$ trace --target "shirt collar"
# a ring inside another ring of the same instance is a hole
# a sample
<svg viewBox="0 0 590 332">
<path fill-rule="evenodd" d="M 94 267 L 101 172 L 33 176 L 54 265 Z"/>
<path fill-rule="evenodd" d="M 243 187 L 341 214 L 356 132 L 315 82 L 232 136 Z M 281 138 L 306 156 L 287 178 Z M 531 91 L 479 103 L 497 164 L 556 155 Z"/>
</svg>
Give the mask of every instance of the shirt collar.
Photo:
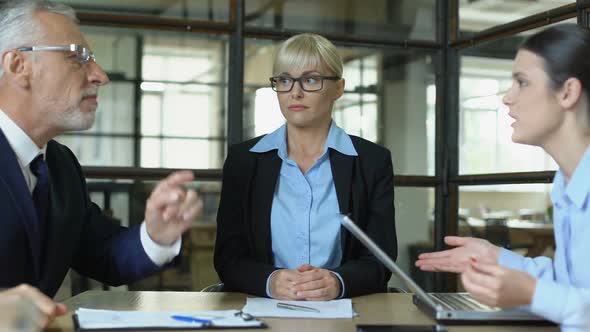
<svg viewBox="0 0 590 332">
<path fill-rule="evenodd" d="M 354 146 L 350 137 L 346 132 L 336 125 L 337 124 L 332 120 L 330 127 L 324 152 L 325 155 L 329 147 L 343 154 L 351 156 L 359 156 Z M 287 157 L 286 136 L 286 123 L 279 128 L 273 132 L 264 136 L 256 145 L 250 149 L 251 152 L 262 153 L 277 149 L 280 157 Z"/>
<path fill-rule="evenodd" d="M 569 198 L 579 209 L 583 209 L 588 195 L 590 191 L 590 179 L 587 175 L 590 170 L 590 147 L 588 147 L 585 152 L 582 158 L 576 167 L 575 170 L 568 183 L 566 185 L 564 174 L 560 168 L 556 173 L 553 184 L 553 189 L 551 195 L 551 200 L 555 203 L 561 200 L 565 197 Z"/>
<path fill-rule="evenodd" d="M 21 167 L 27 167 L 37 155 L 41 154 L 45 155 L 47 145 L 40 149 L 24 131 L 7 115 L 0 109 L 0 129 L 4 134 L 9 144 L 15 153 Z"/>
</svg>

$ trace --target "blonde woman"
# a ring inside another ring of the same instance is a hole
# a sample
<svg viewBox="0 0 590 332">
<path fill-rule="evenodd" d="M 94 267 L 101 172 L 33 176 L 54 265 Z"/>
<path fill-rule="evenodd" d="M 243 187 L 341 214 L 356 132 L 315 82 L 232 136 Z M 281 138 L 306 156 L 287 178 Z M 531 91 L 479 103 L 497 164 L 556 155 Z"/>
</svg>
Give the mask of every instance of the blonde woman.
<svg viewBox="0 0 590 332">
<path fill-rule="evenodd" d="M 215 254 L 215 266 L 226 291 L 235 291 L 281 299 L 302 300 L 327 300 L 385 291 L 391 273 L 340 225 L 341 213 L 349 214 L 394 260 L 398 254 L 394 219 L 393 170 L 390 152 L 382 147 L 358 137 L 347 135 L 332 119 L 333 104 L 344 93 L 343 65 L 334 45 L 322 36 L 307 33 L 294 36 L 283 43 L 277 53 L 270 82 L 277 96 L 286 123 L 274 132 L 231 147 L 224 165 Z"/>
</svg>

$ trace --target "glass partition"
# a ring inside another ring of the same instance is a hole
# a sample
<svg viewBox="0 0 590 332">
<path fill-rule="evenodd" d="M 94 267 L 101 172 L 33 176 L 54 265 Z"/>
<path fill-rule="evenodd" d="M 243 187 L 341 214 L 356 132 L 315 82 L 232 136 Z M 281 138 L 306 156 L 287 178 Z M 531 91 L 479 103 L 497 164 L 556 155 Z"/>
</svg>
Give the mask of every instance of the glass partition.
<svg viewBox="0 0 590 332">
<path fill-rule="evenodd" d="M 460 29 L 463 35 L 467 35 L 471 33 L 476 32 L 521 19 L 528 16 L 541 13 L 566 5 L 577 3 L 573 0 L 547 0 L 525 1 L 499 0 L 501 1 L 483 0 L 459 0 L 459 23 Z"/>
<path fill-rule="evenodd" d="M 395 204 L 396 226 L 398 246 L 398 257 L 396 261 L 402 270 L 408 274 L 421 286 L 427 290 L 433 290 L 434 285 L 433 280 L 433 274 L 421 271 L 415 267 L 414 263 L 420 253 L 432 251 L 434 246 L 434 219 L 433 215 L 434 207 L 434 188 L 399 187 L 395 187 Z M 400 287 L 408 292 L 408 288 L 403 284 L 399 278 L 392 276 L 388 286 L 393 287 Z"/>
<path fill-rule="evenodd" d="M 434 175 L 434 167 L 435 93 L 433 57 L 432 53 L 410 50 L 341 47 L 337 47 L 344 61 L 344 77 L 346 81 L 345 94 L 335 103 L 333 118 L 338 125 L 351 135 L 356 135 L 385 146 L 391 150 L 393 158 L 395 174 L 407 174 Z M 275 92 L 270 88 L 268 79 L 272 74 L 272 65 L 278 42 L 247 39 L 246 44 L 243 121 L 245 138 L 251 138 L 271 132 L 284 123 Z"/>
<path fill-rule="evenodd" d="M 174 0 L 57 0 L 72 7 L 78 11 L 89 13 L 115 14 L 120 15 L 141 15 L 168 18 L 209 21 L 228 21 L 229 15 L 229 0 L 184 0 L 180 1 Z"/>
<path fill-rule="evenodd" d="M 218 282 L 218 278 L 213 266 L 213 257 L 216 223 L 216 217 L 221 187 L 221 181 L 195 181 L 185 187 L 197 190 L 203 202 L 203 213 L 182 238 L 181 258 L 178 264 L 171 268 L 122 288 L 132 290 L 153 290 L 198 291 L 211 284 Z M 92 200 L 108 215 L 123 226 L 131 227 L 141 223 L 144 219 L 145 203 L 157 183 L 156 181 L 102 180 L 88 180 L 88 190 Z M 81 277 L 75 273 L 70 272 L 73 278 L 66 278 L 56 297 L 62 300 L 71 296 L 71 288 L 76 289 L 80 283 L 94 289 L 103 289 L 103 285 L 99 282 Z"/>
<path fill-rule="evenodd" d="M 83 27 L 83 31 L 97 57 L 97 62 L 105 69 L 111 80 L 110 84 L 99 89 L 99 107 L 97 111 L 95 124 L 90 130 L 79 133 L 66 133 L 57 139 L 69 146 L 84 165 L 105 166 L 132 166 L 186 168 L 220 168 L 225 157 L 227 99 L 227 37 L 206 35 L 110 28 Z"/>
<path fill-rule="evenodd" d="M 536 29 L 509 37 L 467 48 L 460 52 L 461 58 L 459 104 L 460 115 L 459 152 L 460 157 L 459 174 L 466 174 L 515 172 L 555 170 L 558 166 L 541 148 L 512 142 L 511 136 L 513 131 L 511 125 L 514 120 L 508 115 L 508 107 L 502 103 L 502 99 L 512 83 L 512 64 L 518 48 L 526 36 L 540 30 Z M 567 20 L 571 23 L 576 20 Z"/>
<path fill-rule="evenodd" d="M 352 34 L 369 38 L 396 40 L 412 39 L 417 40 L 434 40 L 436 36 L 435 18 L 436 14 L 436 1 L 428 0 L 399 0 L 395 1 L 379 0 L 357 0 L 351 1 L 329 0 L 316 1 L 298 0 L 275 1 L 257 0 L 246 0 L 246 13 L 245 20 L 247 26 L 280 29 L 300 30 L 328 34 Z"/>
<path fill-rule="evenodd" d="M 552 184 L 510 184 L 508 185 L 494 185 L 464 186 L 460 187 L 459 202 L 459 234 L 465 236 L 473 236 L 483 238 L 499 246 L 513 250 L 521 254 L 533 257 L 541 255 L 552 256 L 555 244 L 553 239 L 552 206 L 550 195 L 552 188 Z"/>
</svg>

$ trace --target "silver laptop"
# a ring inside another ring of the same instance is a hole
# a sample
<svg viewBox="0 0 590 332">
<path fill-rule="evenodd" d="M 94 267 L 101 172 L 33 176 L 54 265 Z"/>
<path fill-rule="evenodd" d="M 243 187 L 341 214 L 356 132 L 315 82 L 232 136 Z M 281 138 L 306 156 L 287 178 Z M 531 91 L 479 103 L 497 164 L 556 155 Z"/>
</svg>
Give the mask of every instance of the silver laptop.
<svg viewBox="0 0 590 332">
<path fill-rule="evenodd" d="M 497 323 L 513 323 L 543 325 L 552 323 L 523 309 L 517 308 L 513 308 L 503 309 L 495 307 L 490 307 L 478 302 L 467 293 L 427 293 L 419 286 L 404 272 L 399 267 L 387 254 L 377 246 L 375 242 L 371 239 L 347 216 L 343 216 L 341 223 L 347 229 L 373 253 L 391 272 L 402 280 L 406 286 L 413 294 L 413 302 L 417 306 L 431 317 L 437 321 L 450 324 L 483 323 L 488 323 L 492 322 Z"/>
</svg>

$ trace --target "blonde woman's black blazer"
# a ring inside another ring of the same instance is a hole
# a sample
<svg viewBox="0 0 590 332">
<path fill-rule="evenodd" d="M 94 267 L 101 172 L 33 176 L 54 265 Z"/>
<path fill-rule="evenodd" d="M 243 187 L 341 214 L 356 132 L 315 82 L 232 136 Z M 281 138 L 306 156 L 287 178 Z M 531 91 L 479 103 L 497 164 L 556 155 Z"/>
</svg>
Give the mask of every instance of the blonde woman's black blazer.
<svg viewBox="0 0 590 332">
<path fill-rule="evenodd" d="M 215 247 L 214 265 L 226 291 L 242 292 L 258 296 L 266 296 L 266 282 L 270 274 L 278 268 L 273 265 L 270 222 L 273 197 L 282 162 L 275 149 L 265 153 L 256 153 L 248 151 L 262 138 L 259 137 L 230 147 L 224 166 L 221 197 L 217 219 L 217 235 Z M 359 156 L 348 156 L 330 148 L 329 155 L 338 201 L 342 213 L 350 214 L 351 218 L 394 260 L 397 256 L 397 244 L 394 211 L 393 167 L 389 150 L 359 137 L 349 136 Z M 378 292 L 385 292 L 391 273 L 358 241 L 346 229 L 342 228 L 342 264 L 333 270 L 341 275 L 345 284 L 345 298 Z"/>
</svg>

